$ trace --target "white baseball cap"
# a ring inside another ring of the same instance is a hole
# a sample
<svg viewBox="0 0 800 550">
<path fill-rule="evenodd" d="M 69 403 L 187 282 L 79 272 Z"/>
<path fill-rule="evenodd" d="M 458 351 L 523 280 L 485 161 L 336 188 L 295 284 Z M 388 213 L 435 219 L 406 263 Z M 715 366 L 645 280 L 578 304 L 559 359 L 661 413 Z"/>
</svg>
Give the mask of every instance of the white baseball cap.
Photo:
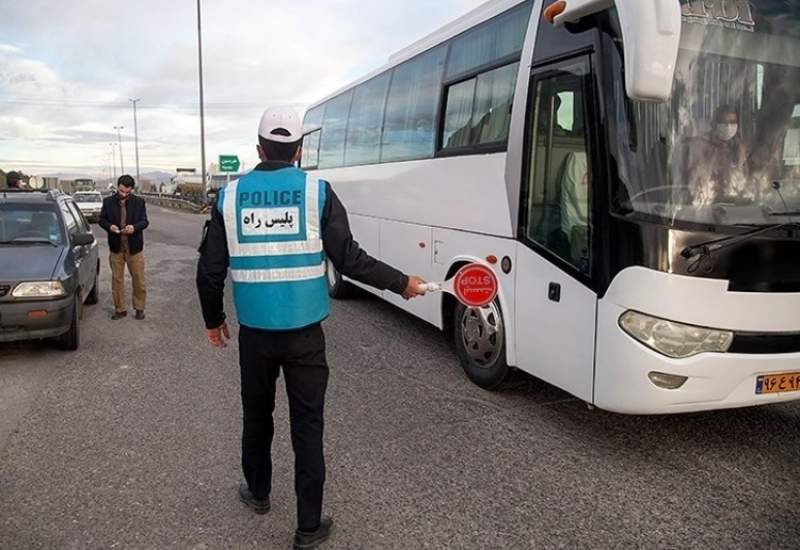
<svg viewBox="0 0 800 550">
<path fill-rule="evenodd" d="M 267 140 L 282 143 L 293 143 L 302 139 L 306 132 L 303 131 L 302 121 L 295 110 L 289 107 L 271 107 L 264 112 L 261 118 L 258 132 L 259 136 Z"/>
</svg>

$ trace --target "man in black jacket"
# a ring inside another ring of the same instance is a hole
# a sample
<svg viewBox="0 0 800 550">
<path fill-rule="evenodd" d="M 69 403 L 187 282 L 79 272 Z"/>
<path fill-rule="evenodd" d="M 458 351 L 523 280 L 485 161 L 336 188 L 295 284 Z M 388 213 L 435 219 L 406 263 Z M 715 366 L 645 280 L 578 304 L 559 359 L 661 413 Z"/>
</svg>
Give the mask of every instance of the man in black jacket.
<svg viewBox="0 0 800 550">
<path fill-rule="evenodd" d="M 262 162 L 254 170 L 221 191 L 206 227 L 197 273 L 197 284 L 209 342 L 216 347 L 227 347 L 223 337 L 229 337 L 223 306 L 225 280 L 230 266 L 237 312 L 240 324 L 239 345 L 243 413 L 242 464 L 245 479 L 239 486 L 239 499 L 259 514 L 270 510 L 272 464 L 270 449 L 274 431 L 273 418 L 277 377 L 283 369 L 289 401 L 293 449 L 295 454 L 295 486 L 298 524 L 294 544 L 298 549 L 313 548 L 328 539 L 334 520 L 321 514 L 325 473 L 323 450 L 323 412 L 328 373 L 321 322 L 329 311 L 322 251 L 341 274 L 380 289 L 388 289 L 409 299 L 423 293 L 420 277 L 407 275 L 369 256 L 352 237 L 345 209 L 328 182 L 314 178 L 293 166 L 301 156 L 302 130 L 298 116 L 290 109 L 270 109 L 265 112 L 259 130 L 258 152 Z"/>
<path fill-rule="evenodd" d="M 131 275 L 133 288 L 133 306 L 136 312 L 135 318 L 142 321 L 145 317 L 146 292 L 145 281 L 145 264 L 143 250 L 144 244 L 143 231 L 149 226 L 144 199 L 131 193 L 135 185 L 134 179 L 129 175 L 123 175 L 118 180 L 117 193 L 103 201 L 99 224 L 108 234 L 108 243 L 110 251 L 110 264 L 112 272 L 112 291 L 115 310 L 112 319 L 117 320 L 127 316 L 124 282 L 124 272 L 126 264 Z"/>
</svg>

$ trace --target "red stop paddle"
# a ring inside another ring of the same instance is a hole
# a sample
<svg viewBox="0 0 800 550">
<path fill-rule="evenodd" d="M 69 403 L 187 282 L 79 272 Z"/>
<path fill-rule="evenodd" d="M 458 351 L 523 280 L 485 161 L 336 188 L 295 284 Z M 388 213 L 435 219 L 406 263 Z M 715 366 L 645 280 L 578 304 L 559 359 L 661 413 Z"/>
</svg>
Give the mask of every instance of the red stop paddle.
<svg viewBox="0 0 800 550">
<path fill-rule="evenodd" d="M 498 280 L 492 269 L 480 263 L 473 263 L 462 267 L 450 280 L 439 283 L 433 282 L 422 285 L 426 292 L 442 291 L 454 295 L 463 305 L 473 308 L 485 307 L 492 303 L 498 293 Z"/>
</svg>

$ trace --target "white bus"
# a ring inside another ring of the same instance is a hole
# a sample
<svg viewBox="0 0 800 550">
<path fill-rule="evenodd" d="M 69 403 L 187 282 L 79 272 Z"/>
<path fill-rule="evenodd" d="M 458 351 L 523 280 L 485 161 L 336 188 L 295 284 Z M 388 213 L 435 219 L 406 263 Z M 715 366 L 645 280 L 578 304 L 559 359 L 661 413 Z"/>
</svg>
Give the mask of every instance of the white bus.
<svg viewBox="0 0 800 550">
<path fill-rule="evenodd" d="M 447 296 L 431 295 L 407 303 L 387 291 L 381 297 L 451 334 L 467 377 L 486 389 L 494 388 L 516 367 L 603 409 L 632 414 L 671 413 L 783 402 L 800 398 L 800 63 L 800 8 L 783 0 L 498 0 L 489 2 L 390 58 L 388 64 L 310 107 L 304 121 L 322 128 L 306 138 L 301 166 L 332 183 L 350 212 L 353 234 L 367 250 L 391 264 L 432 281 L 446 280 L 467 261 L 492 264 L 502 285 L 495 304 L 485 309 L 468 310 Z M 340 296 L 349 283 L 329 267 L 330 294 Z"/>
</svg>

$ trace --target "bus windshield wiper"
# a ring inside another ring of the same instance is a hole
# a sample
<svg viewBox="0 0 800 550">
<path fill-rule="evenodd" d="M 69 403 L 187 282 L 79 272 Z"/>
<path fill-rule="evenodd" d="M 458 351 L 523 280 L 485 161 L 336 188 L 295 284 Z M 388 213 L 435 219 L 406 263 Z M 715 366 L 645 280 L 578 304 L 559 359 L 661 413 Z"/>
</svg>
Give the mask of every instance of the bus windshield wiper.
<svg viewBox="0 0 800 550">
<path fill-rule="evenodd" d="M 761 227 L 736 235 L 708 241 L 685 247 L 681 252 L 681 256 L 688 259 L 698 256 L 708 256 L 717 251 L 737 243 L 742 242 L 759 235 L 782 229 L 791 227 L 800 228 L 800 222 L 795 221 L 779 224 L 773 224 Z"/>
<path fill-rule="evenodd" d="M 772 212 L 768 215 L 772 216 L 796 216 L 800 215 L 800 210 L 795 210 L 795 211 L 773 212 Z"/>
</svg>

